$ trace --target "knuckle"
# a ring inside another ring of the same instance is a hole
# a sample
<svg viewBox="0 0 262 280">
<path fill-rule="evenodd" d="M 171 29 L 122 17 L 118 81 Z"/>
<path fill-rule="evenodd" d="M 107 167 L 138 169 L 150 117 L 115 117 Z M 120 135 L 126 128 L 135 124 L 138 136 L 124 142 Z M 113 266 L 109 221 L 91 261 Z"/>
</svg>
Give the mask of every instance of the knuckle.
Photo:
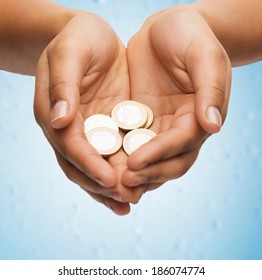
<svg viewBox="0 0 262 280">
<path fill-rule="evenodd" d="M 64 169 L 64 172 L 66 176 L 71 182 L 75 182 L 75 178 L 74 177 L 73 172 L 69 171 L 71 170 L 67 170 L 65 171 Z"/>
<path fill-rule="evenodd" d="M 60 57 L 70 53 L 75 52 L 78 48 L 79 44 L 77 40 L 74 37 L 68 36 L 64 35 L 58 38 L 49 45 L 48 50 L 48 56 L 49 58 L 56 57 Z"/>
<path fill-rule="evenodd" d="M 185 135 L 183 142 L 182 149 L 181 147 L 181 152 L 186 152 L 190 151 L 198 146 L 202 143 L 203 139 L 205 139 L 207 135 L 207 133 L 201 129 L 200 128 L 199 124 L 198 124 L 196 119 L 195 114 L 192 114 L 192 118 L 188 120 L 188 124 L 185 127 L 181 128 L 181 134 L 184 135 Z"/>
<path fill-rule="evenodd" d="M 140 202 L 141 196 L 141 195 L 137 196 L 136 196 L 130 200 L 130 204 L 131 203 L 134 205 L 138 204 L 139 200 Z"/>
<path fill-rule="evenodd" d="M 225 97 L 226 86 L 225 83 L 217 80 L 214 80 L 212 83 L 211 87 L 210 85 L 211 90 L 211 94 L 212 94 L 217 97 L 221 98 L 223 101 Z"/>
<path fill-rule="evenodd" d="M 199 152 L 199 149 L 195 149 L 194 151 L 189 153 L 180 161 L 179 165 L 176 166 L 177 170 L 176 172 L 177 178 L 179 178 L 185 175 L 189 170 L 192 166 L 196 160 Z"/>
<path fill-rule="evenodd" d="M 179 178 L 185 175 L 189 169 L 190 168 L 187 164 L 183 163 L 182 163 L 178 166 L 176 166 L 176 169 L 175 178 Z"/>
<path fill-rule="evenodd" d="M 67 136 L 69 137 L 60 138 L 63 140 L 59 142 L 59 152 L 62 157 L 67 160 L 75 164 L 74 156 L 71 151 L 73 146 L 74 146 L 75 138 L 74 136 Z M 61 132 L 59 131 L 55 131 L 56 134 L 58 134 Z"/>
<path fill-rule="evenodd" d="M 133 194 L 123 194 L 121 195 L 125 197 L 123 197 L 125 202 L 130 202 L 130 203 L 135 205 L 139 202 L 141 198 L 144 193 L 143 187 L 140 186 L 140 187 L 135 188 L 132 193 Z"/>
<path fill-rule="evenodd" d="M 155 137 L 150 140 L 150 142 L 155 145 L 155 150 L 158 151 L 158 152 L 160 155 L 165 154 L 166 144 L 164 139 L 163 138 Z M 145 161 L 146 165 L 150 164 L 150 162 L 149 161 Z"/>
<path fill-rule="evenodd" d="M 65 93 L 65 90 L 68 86 L 69 82 L 64 77 L 60 76 L 54 76 L 56 77 L 52 77 L 51 76 L 50 81 L 49 91 L 50 105 L 52 109 L 58 101 L 66 100 L 68 98 Z"/>
<path fill-rule="evenodd" d="M 87 169 L 88 171 L 90 165 L 92 165 L 92 163 L 94 156 L 96 156 L 95 154 L 89 153 L 87 154 L 83 154 L 83 155 L 79 162 L 80 162 L 80 166 L 83 171 L 85 171 L 85 173 L 87 173 Z"/>
<path fill-rule="evenodd" d="M 70 169 L 67 163 L 66 165 L 66 162 L 62 159 L 61 155 L 58 156 L 56 152 L 56 155 L 57 161 L 59 165 L 63 171 L 65 175 L 68 179 L 69 180 L 72 182 L 76 183 L 74 172 L 74 171 L 71 167 Z"/>
<path fill-rule="evenodd" d="M 209 95 L 215 104 L 220 108 L 222 107 L 222 106 L 225 102 L 225 96 L 226 88 L 225 84 L 218 81 L 213 81 L 213 82 L 209 89 Z"/>
<path fill-rule="evenodd" d="M 206 102 L 213 105 L 213 106 L 217 106 L 220 111 L 226 103 L 227 99 L 228 99 L 227 94 L 227 88 L 226 81 L 220 81 L 211 77 L 209 82 L 208 80 L 206 84 L 207 85 L 202 86 L 198 89 L 197 90 L 201 91 L 202 101 L 204 97 Z"/>
<path fill-rule="evenodd" d="M 152 172 L 151 173 L 148 181 L 150 182 L 148 183 L 153 183 L 161 181 L 161 175 L 163 174 L 158 173 L 160 172 L 154 171 Z M 164 171 L 159 171 L 162 172 Z"/>
<path fill-rule="evenodd" d="M 212 58 L 211 59 L 220 63 L 222 62 L 224 63 L 228 61 L 228 57 L 222 46 L 217 43 L 219 42 L 215 41 L 211 42 L 209 40 L 209 44 L 206 44 L 202 50 L 208 58 Z"/>
<path fill-rule="evenodd" d="M 185 141 L 183 151 L 187 151 L 192 149 L 193 148 L 198 145 L 199 139 L 196 139 L 196 137 L 188 137 Z"/>
<path fill-rule="evenodd" d="M 63 143 L 61 143 L 59 148 L 59 152 L 62 157 L 68 160 L 70 156 L 66 147 Z"/>
<path fill-rule="evenodd" d="M 66 86 L 68 82 L 66 78 L 62 76 L 54 76 L 50 78 L 50 84 L 49 88 L 50 92 L 50 97 L 53 102 L 54 99 L 58 99 L 62 97 L 62 94 L 63 90 Z"/>
</svg>

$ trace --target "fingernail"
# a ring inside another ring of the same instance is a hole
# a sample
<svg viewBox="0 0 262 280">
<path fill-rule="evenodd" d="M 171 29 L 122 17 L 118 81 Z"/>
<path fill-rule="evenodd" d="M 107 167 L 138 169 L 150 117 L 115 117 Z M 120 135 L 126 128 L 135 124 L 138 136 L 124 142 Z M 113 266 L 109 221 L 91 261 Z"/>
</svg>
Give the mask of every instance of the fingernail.
<svg viewBox="0 0 262 280">
<path fill-rule="evenodd" d="M 56 103 L 51 112 L 51 122 L 53 123 L 60 119 L 64 117 L 68 114 L 68 107 L 69 107 L 67 102 L 63 100 L 61 100 Z"/>
<path fill-rule="evenodd" d="M 123 198 L 118 194 L 116 193 L 112 193 L 114 194 L 110 194 L 110 198 L 111 198 L 119 202 L 124 202 Z"/>
<path fill-rule="evenodd" d="M 210 106 L 207 110 L 207 117 L 209 120 L 211 122 L 217 126 L 220 127 L 222 126 L 222 120 L 220 112 L 218 108 L 213 106 Z"/>
<path fill-rule="evenodd" d="M 97 178 L 94 179 L 96 182 L 97 183 L 101 186 L 103 187 L 107 187 L 102 181 L 101 179 Z"/>
</svg>

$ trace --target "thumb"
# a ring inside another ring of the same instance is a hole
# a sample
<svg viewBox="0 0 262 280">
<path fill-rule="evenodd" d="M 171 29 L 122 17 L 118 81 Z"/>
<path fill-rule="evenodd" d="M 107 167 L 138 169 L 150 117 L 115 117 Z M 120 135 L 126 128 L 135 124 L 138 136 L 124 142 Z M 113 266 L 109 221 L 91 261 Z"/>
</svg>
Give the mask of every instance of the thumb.
<svg viewBox="0 0 262 280">
<path fill-rule="evenodd" d="M 76 51 L 79 48 L 72 42 L 69 44 L 64 42 L 53 45 L 48 52 L 49 74 L 49 87 L 50 109 L 50 121 L 53 128 L 60 129 L 66 127 L 74 120 L 79 108 L 80 98 L 80 89 L 81 81 L 84 75 L 84 69 L 88 63 L 83 58 L 80 53 Z M 85 61 L 85 67 L 83 61 Z"/>
<path fill-rule="evenodd" d="M 219 132 L 226 116 L 228 103 L 231 80 L 231 66 L 227 55 L 220 44 L 211 50 L 208 50 L 204 48 L 199 52 L 195 52 L 195 56 L 191 61 L 192 68 L 190 67 L 189 73 L 192 78 L 193 85 L 196 92 L 195 105 L 196 116 L 199 123 L 204 130 L 211 134 Z"/>
</svg>

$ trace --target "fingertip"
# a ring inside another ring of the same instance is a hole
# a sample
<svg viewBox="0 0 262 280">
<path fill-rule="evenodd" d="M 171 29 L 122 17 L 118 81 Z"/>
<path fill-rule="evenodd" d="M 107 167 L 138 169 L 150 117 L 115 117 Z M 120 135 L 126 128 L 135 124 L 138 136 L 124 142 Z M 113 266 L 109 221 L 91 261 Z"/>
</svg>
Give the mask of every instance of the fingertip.
<svg viewBox="0 0 262 280">
<path fill-rule="evenodd" d="M 112 188 L 116 186 L 117 182 L 116 176 L 115 173 L 116 172 L 110 171 L 106 173 L 105 173 L 103 177 L 104 178 L 95 178 L 95 181 L 102 186 L 106 188 Z"/>
<path fill-rule="evenodd" d="M 148 146 L 149 142 L 142 147 L 139 148 L 130 155 L 127 160 L 127 166 L 130 170 L 137 171 L 138 171 L 147 166 L 149 163 L 146 158 L 149 153 L 148 148 Z"/>
<path fill-rule="evenodd" d="M 128 169 L 124 171 L 122 175 L 122 184 L 127 187 L 134 187 L 132 188 L 145 184 L 147 181 L 149 179 L 144 176 L 137 174 L 137 172 L 130 170 L 129 171 Z"/>
<path fill-rule="evenodd" d="M 94 155 L 92 161 L 93 164 L 90 167 L 90 158 L 85 162 L 87 163 L 83 165 L 85 173 L 88 177 L 90 177 L 103 187 L 108 188 L 112 188 L 116 186 L 117 184 L 117 176 L 115 170 L 110 166 L 111 165 L 99 156 L 101 155 Z M 94 177 L 93 174 L 97 174 Z"/>
<path fill-rule="evenodd" d="M 73 120 L 74 114 L 73 115 L 70 111 L 70 107 L 67 101 L 65 100 L 61 100 L 57 102 L 56 102 L 52 109 L 51 107 L 50 114 L 50 118 L 52 127 L 56 129 L 60 129 L 64 128 L 70 124 Z"/>
<path fill-rule="evenodd" d="M 130 209 L 130 204 L 128 203 L 122 203 L 115 201 L 112 199 L 111 199 L 107 201 L 107 207 L 111 209 L 116 215 L 120 216 L 124 216 L 130 213 L 131 207 Z"/>
<path fill-rule="evenodd" d="M 209 106 L 206 112 L 206 116 L 209 122 L 209 130 L 208 132 L 212 133 L 216 133 L 220 131 L 222 124 L 222 119 L 220 111 L 217 106 Z"/>
<path fill-rule="evenodd" d="M 214 106 L 210 106 L 205 110 L 201 111 L 197 111 L 197 118 L 200 125 L 205 131 L 211 134 L 217 133 L 221 130 L 222 124 L 223 123 L 220 111 L 218 107 Z"/>
<path fill-rule="evenodd" d="M 131 173 L 133 173 L 133 171 L 131 171 L 128 169 L 126 169 L 123 173 L 121 178 L 121 182 L 124 186 L 129 187 L 131 184 L 132 186 L 132 177 Z"/>
</svg>

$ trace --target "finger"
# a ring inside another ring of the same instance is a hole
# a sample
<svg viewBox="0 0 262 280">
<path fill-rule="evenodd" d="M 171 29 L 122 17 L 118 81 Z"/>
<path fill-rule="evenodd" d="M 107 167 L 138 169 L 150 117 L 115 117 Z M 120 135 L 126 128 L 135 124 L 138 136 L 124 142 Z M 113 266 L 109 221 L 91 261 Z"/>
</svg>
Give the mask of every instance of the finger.
<svg viewBox="0 0 262 280">
<path fill-rule="evenodd" d="M 116 214 L 121 216 L 126 215 L 130 212 L 130 207 L 129 203 L 124 203 L 118 202 L 112 199 L 104 197 L 104 196 L 88 192 L 89 195 L 95 200 L 100 203 L 104 205 L 111 210 Z"/>
<path fill-rule="evenodd" d="M 149 186 L 147 190 L 145 191 L 148 192 L 152 191 L 158 188 L 164 184 L 165 183 L 155 183 L 157 184 L 152 183 L 147 186 Z"/>
<path fill-rule="evenodd" d="M 214 36 L 209 34 L 213 38 L 212 43 L 210 37 L 206 38 L 206 42 L 211 42 L 208 44 L 203 44 L 197 46 L 192 43 L 191 47 L 188 51 L 187 61 L 186 61 L 188 72 L 192 79 L 193 86 L 196 92 L 195 107 L 197 118 L 201 126 L 209 133 L 215 133 L 219 131 L 225 118 L 228 104 L 231 79 L 231 66 L 227 55 L 223 48 Z"/>
<path fill-rule="evenodd" d="M 34 109 L 35 117 L 39 125 L 42 127 L 43 131 L 51 145 L 66 159 L 91 179 L 104 186 L 111 187 L 116 185 L 116 175 L 113 169 L 95 150 L 88 142 L 84 134 L 83 121 L 82 117 L 78 115 L 75 117 L 70 126 L 59 130 L 55 129 L 50 125 L 49 118 L 49 106 L 50 102 L 49 97 L 49 85 L 48 64 L 44 55 L 40 60 L 37 70 L 36 85 L 36 91 L 34 103 Z"/>
<path fill-rule="evenodd" d="M 130 212 L 130 208 L 129 203 L 121 203 L 112 199 L 109 198 L 111 190 L 103 188 L 102 186 L 91 180 L 81 172 L 74 167 L 73 165 L 68 162 L 62 157 L 61 157 L 59 153 L 55 152 L 58 162 L 60 166 L 66 175 L 69 180 L 77 184 L 78 185 L 85 191 L 94 199 L 99 202 L 103 204 L 114 212 L 119 215 L 125 215 L 129 213 Z"/>
<path fill-rule="evenodd" d="M 170 159 L 161 161 L 148 166 L 140 170 L 135 171 L 131 170 L 126 170 L 123 175 L 122 180 L 125 185 L 129 187 L 136 187 L 143 184 L 152 184 L 149 189 L 153 189 L 158 186 L 152 185 L 153 184 L 162 184 L 168 181 L 168 180 L 180 178 L 182 176 L 188 171 L 195 161 L 197 157 L 199 152 L 199 148 L 192 151 Z"/>
<path fill-rule="evenodd" d="M 133 204 L 137 204 L 146 190 L 147 186 L 142 186 L 135 189 L 136 188 L 128 188 L 122 184 L 122 176 L 123 172 L 127 169 L 126 160 L 127 162 L 127 157 L 126 153 L 122 150 L 121 149 L 118 153 L 109 158 L 109 162 L 113 167 L 116 172 L 117 176 L 117 183 L 116 187 L 112 192 L 111 191 L 109 196 L 115 200 L 121 202 L 128 202 Z"/>
<path fill-rule="evenodd" d="M 130 202 L 132 204 L 137 204 L 141 199 L 143 195 L 149 191 L 155 190 L 156 189 L 160 187 L 163 183 L 162 182 L 160 183 L 148 183 L 134 186 L 133 184 L 132 186 L 126 185 L 125 187 L 130 190 L 134 191 L 136 194 L 136 199 L 138 200 Z M 134 171 L 126 170 L 122 175 L 127 174 L 127 176 L 130 176 L 130 181 L 132 176 L 136 176 Z M 126 180 L 125 176 L 123 177 L 122 178 L 122 184 L 124 184 L 125 180 Z M 130 171 L 130 175 L 129 173 Z"/>
<path fill-rule="evenodd" d="M 89 64 L 91 57 L 89 49 L 87 45 L 84 51 L 80 49 L 78 41 L 71 39 L 75 37 L 70 38 L 68 37 L 56 41 L 54 44 L 47 49 L 47 54 L 49 69 L 49 78 L 50 114 L 51 124 L 54 128 L 59 129 L 63 128 L 70 124 L 75 117 L 76 114 L 79 107 L 80 97 L 80 91 L 81 81 Z"/>
<path fill-rule="evenodd" d="M 47 128 L 48 138 L 51 139 L 53 144 L 57 150 L 64 158 L 70 162 L 87 176 L 101 185 L 105 187 L 114 187 L 116 184 L 116 175 L 114 170 L 110 164 L 104 159 L 98 153 L 88 142 L 82 130 L 82 127 L 79 127 L 79 121 L 76 119 L 70 126 L 64 129 L 58 131 L 51 128 Z"/>
<path fill-rule="evenodd" d="M 181 154 L 192 150 L 199 146 L 207 137 L 207 133 L 202 130 L 197 123 L 196 118 L 194 112 L 184 115 L 180 116 L 175 122 L 174 126 L 166 131 L 162 132 L 131 154 L 127 162 L 128 168 L 132 170 L 137 171 L 159 161 L 170 159 Z"/>
<path fill-rule="evenodd" d="M 109 197 L 110 193 L 111 190 L 100 185 L 96 182 L 92 180 L 74 166 L 69 162 L 62 157 L 59 153 L 55 151 L 56 157 L 59 164 L 61 168 L 69 180 L 81 187 L 84 190 L 88 192 L 92 192 L 92 193 L 101 195 Z"/>
</svg>

